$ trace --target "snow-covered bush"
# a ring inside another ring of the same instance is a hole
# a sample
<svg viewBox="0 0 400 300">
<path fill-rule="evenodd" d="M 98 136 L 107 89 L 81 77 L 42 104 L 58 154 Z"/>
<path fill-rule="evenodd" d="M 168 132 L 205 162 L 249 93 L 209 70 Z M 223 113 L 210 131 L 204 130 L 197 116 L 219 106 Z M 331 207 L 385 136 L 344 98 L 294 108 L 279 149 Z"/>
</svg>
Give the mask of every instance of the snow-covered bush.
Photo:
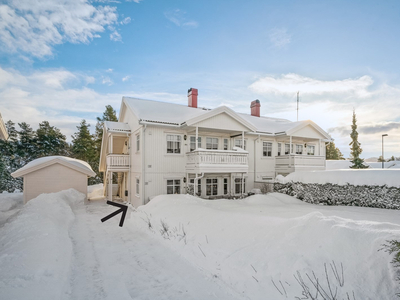
<svg viewBox="0 0 400 300">
<path fill-rule="evenodd" d="M 358 186 L 349 184 L 345 185 L 338 185 L 329 183 L 323 184 L 310 184 L 298 182 L 290 182 L 285 184 L 279 183 L 275 183 L 274 187 L 274 191 L 296 197 L 302 201 L 314 204 L 331 205 L 336 205 L 355 206 L 381 208 L 392 209 L 400 209 L 400 188 L 384 186 L 378 186 L 364 185 Z"/>
</svg>

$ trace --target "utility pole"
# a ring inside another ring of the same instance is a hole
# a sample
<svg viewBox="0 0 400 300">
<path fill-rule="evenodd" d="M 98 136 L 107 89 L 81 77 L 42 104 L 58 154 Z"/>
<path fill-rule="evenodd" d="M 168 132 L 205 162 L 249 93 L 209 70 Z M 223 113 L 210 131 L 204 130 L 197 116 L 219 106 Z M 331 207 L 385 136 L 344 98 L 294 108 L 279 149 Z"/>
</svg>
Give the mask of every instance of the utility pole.
<svg viewBox="0 0 400 300">
<path fill-rule="evenodd" d="M 297 93 L 297 122 L 298 120 L 299 106 L 299 90 Z"/>
</svg>

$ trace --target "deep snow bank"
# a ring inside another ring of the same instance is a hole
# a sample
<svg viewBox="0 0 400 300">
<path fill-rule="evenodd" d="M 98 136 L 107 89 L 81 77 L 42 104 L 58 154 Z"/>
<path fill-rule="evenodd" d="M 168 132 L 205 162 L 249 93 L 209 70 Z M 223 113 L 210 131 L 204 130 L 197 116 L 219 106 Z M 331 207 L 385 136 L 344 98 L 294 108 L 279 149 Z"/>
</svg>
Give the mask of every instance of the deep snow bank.
<svg viewBox="0 0 400 300">
<path fill-rule="evenodd" d="M 360 169 L 356 170 L 352 169 L 346 170 L 337 170 L 315 171 L 310 171 L 294 172 L 284 177 L 282 175 L 278 175 L 276 179 L 279 183 L 297 182 L 323 184 L 328 183 L 340 185 L 352 184 L 353 185 L 370 185 L 381 186 L 386 185 L 390 187 L 400 187 L 400 169 L 390 170 L 392 169 Z"/>
<path fill-rule="evenodd" d="M 12 220 L 4 225 L 0 230 L 0 299 L 60 299 L 67 287 L 68 273 L 70 269 L 70 263 L 72 252 L 72 246 L 68 231 L 70 226 L 74 219 L 73 207 L 84 201 L 85 195 L 71 189 L 59 193 L 43 194 L 28 202 Z"/>
<path fill-rule="evenodd" d="M 186 195 L 166 195 L 155 197 L 149 204 L 139 207 L 135 217 L 130 220 L 130 224 L 152 232 L 189 261 L 225 283 L 246 299 L 291 299 L 302 296 L 302 289 L 293 276 L 298 272 L 312 289 L 312 285 L 304 274 L 316 274 L 324 288 L 328 289 L 324 267 L 326 263 L 332 288 L 338 287 L 338 299 L 347 299 L 346 293 L 355 293 L 356 299 L 395 299 L 395 293 L 399 291 L 398 284 L 395 280 L 395 273 L 389 262 L 390 258 L 388 254 L 379 250 L 384 241 L 400 237 L 400 212 L 396 211 L 348 207 L 331 207 L 310 205 L 289 196 L 278 194 L 252 196 L 243 200 L 204 200 Z M 342 288 L 336 281 L 330 267 L 333 260 L 339 271 L 342 262 L 345 282 Z M 275 288 L 274 283 L 278 286 L 283 295 Z"/>
</svg>

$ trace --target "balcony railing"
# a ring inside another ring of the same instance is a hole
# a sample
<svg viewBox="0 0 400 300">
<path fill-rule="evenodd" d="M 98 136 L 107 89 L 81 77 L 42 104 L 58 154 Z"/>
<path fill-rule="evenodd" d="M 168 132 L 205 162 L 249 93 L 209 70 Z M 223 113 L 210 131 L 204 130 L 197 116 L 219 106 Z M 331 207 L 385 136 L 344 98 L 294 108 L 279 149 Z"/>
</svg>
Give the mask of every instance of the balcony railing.
<svg viewBox="0 0 400 300">
<path fill-rule="evenodd" d="M 325 170 L 325 156 L 304 155 L 288 154 L 290 155 L 275 156 L 275 169 L 278 174 L 287 174 L 296 171 Z"/>
<path fill-rule="evenodd" d="M 110 170 L 122 170 L 129 169 L 130 163 L 130 156 L 126 154 L 108 154 L 107 157 L 106 161 L 107 163 L 107 168 Z"/>
<path fill-rule="evenodd" d="M 189 152 L 186 155 L 187 159 L 186 168 L 188 172 L 195 172 L 200 173 L 204 172 L 208 173 L 229 172 L 248 172 L 248 153 L 245 151 L 236 151 L 214 150 L 208 150 L 202 149 Z"/>
</svg>

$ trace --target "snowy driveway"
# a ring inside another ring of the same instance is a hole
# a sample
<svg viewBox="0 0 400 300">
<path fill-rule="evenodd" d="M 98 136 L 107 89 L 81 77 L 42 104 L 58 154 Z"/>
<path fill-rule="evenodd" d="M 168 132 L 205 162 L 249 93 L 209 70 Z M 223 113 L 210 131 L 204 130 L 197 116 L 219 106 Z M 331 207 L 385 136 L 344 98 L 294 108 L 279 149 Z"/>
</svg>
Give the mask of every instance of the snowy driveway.
<svg viewBox="0 0 400 300">
<path fill-rule="evenodd" d="M 163 245 L 149 233 L 137 230 L 125 221 L 124 227 L 118 227 L 119 215 L 102 224 L 100 219 L 117 209 L 102 202 L 95 202 L 85 206 L 79 198 L 81 194 L 70 190 L 55 194 L 43 195 L 41 199 L 33 200 L 22 208 L 19 213 L 10 219 L 0 229 L 0 299 L 64 299 L 212 299 L 237 299 L 226 285 L 210 275 L 206 275 L 170 249 Z"/>
</svg>

